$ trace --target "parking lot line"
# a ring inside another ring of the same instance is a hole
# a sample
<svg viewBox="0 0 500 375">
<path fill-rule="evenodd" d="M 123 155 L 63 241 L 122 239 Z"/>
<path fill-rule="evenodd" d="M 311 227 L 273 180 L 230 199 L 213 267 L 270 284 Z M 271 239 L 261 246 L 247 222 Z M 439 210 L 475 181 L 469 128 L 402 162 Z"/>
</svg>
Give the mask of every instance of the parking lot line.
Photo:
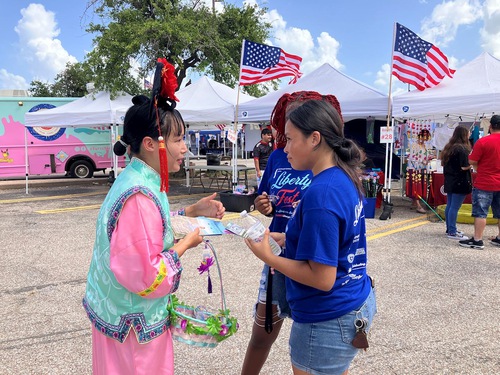
<svg viewBox="0 0 500 375">
<path fill-rule="evenodd" d="M 92 193 L 70 194 L 54 196 L 39 197 L 23 198 L 14 199 L 0 200 L 0 204 L 16 203 L 20 203 L 38 201 L 43 201 L 60 199 L 73 198 L 83 197 L 90 196 L 105 195 L 108 193 L 106 192 L 92 192 Z"/>
<path fill-rule="evenodd" d="M 427 220 L 423 220 L 423 221 L 418 222 L 411 225 L 400 227 L 393 230 L 391 230 L 373 235 L 367 237 L 367 241 L 373 240 L 376 239 L 390 235 L 396 233 L 404 231 L 420 226 L 425 225 L 432 222 Z"/>
</svg>

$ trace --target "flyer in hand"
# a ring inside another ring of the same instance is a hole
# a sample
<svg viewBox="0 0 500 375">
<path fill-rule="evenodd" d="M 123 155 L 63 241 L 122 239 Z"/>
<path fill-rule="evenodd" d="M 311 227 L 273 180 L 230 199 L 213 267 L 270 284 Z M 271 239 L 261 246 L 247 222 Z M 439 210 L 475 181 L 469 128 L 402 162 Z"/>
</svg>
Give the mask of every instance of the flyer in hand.
<svg viewBox="0 0 500 375">
<path fill-rule="evenodd" d="M 174 231 L 175 238 L 183 238 L 187 234 L 191 232 L 196 228 L 200 228 L 200 235 L 204 236 L 219 235 L 224 234 L 225 228 L 222 222 L 205 217 L 192 217 L 182 216 L 178 216 L 174 216 L 170 218 L 173 231 Z"/>
</svg>

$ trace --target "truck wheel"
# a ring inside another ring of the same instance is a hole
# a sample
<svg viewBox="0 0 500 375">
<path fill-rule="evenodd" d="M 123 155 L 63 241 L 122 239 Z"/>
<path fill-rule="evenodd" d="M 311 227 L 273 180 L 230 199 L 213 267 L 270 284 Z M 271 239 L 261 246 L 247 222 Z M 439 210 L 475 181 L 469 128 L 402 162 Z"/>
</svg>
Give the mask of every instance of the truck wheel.
<svg viewBox="0 0 500 375">
<path fill-rule="evenodd" d="M 79 160 L 74 162 L 71 166 L 70 172 L 72 177 L 79 178 L 91 178 L 93 175 L 94 171 L 92 165 L 87 161 L 83 160 Z"/>
</svg>

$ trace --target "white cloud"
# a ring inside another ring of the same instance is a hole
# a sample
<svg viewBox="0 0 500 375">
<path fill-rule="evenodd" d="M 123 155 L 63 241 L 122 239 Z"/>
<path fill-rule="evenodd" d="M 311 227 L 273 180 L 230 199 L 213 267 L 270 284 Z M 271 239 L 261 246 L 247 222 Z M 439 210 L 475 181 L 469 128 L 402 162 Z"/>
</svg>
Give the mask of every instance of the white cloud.
<svg viewBox="0 0 500 375">
<path fill-rule="evenodd" d="M 62 46 L 61 42 L 57 37 L 60 33 L 56 22 L 54 13 L 45 9 L 43 5 L 33 3 L 21 10 L 22 17 L 19 21 L 15 29 L 19 37 L 19 43 L 21 51 L 21 55 L 29 67 L 31 73 L 35 79 L 46 81 L 52 81 L 57 73 L 61 72 L 65 67 L 67 62 L 77 62 L 77 59 L 69 54 Z"/>
<path fill-rule="evenodd" d="M 0 69 L 0 89 L 23 89 L 25 90 L 29 88 L 29 85 L 25 78 L 21 76 L 10 73 L 4 69 Z"/>
<path fill-rule="evenodd" d="M 288 27 L 286 22 L 276 9 L 272 9 L 265 14 L 264 20 L 270 23 L 272 27 L 270 40 L 265 43 L 278 46 L 287 52 L 301 56 L 303 60 L 301 67 L 301 71 L 306 74 L 314 70 L 323 64 L 328 63 L 338 69 L 344 68 L 337 57 L 340 47 L 340 43 L 333 37 L 326 32 L 322 32 L 315 40 L 309 30 L 292 27 Z M 259 6 L 255 0 L 247 0 L 243 4 L 253 6 Z"/>
<path fill-rule="evenodd" d="M 380 70 L 376 74 L 376 78 L 374 82 L 375 87 L 381 92 L 387 94 L 389 89 L 390 71 L 390 64 L 383 64 Z M 393 76 L 392 85 L 392 96 L 403 93 L 407 91 L 407 86 L 403 83 L 399 81 Z"/>
<path fill-rule="evenodd" d="M 463 25 L 470 25 L 482 18 L 482 12 L 481 5 L 479 0 L 455 0 L 443 2 L 435 6 L 430 17 L 424 19 L 421 27 L 422 33 L 419 34 L 422 38 L 441 47 L 446 46 L 455 39 L 458 28 Z"/>
<path fill-rule="evenodd" d="M 500 58 L 500 0 L 486 0 L 484 3 L 484 25 L 480 32 L 482 43 L 483 49 L 489 52 L 497 58 Z"/>
</svg>

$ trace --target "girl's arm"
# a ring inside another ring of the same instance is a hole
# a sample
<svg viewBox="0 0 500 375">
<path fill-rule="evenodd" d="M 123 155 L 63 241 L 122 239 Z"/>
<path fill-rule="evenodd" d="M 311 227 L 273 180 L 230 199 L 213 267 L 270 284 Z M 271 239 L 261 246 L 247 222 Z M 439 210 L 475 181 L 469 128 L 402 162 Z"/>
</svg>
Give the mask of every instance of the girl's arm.
<svg viewBox="0 0 500 375">
<path fill-rule="evenodd" d="M 143 194 L 137 193 L 128 199 L 123 208 L 110 242 L 110 267 L 117 281 L 130 292 L 138 294 L 145 298 L 156 298 L 164 296 L 175 291 L 179 281 L 182 269 L 179 259 L 181 253 L 177 253 L 175 248 L 165 249 L 163 241 L 163 225 L 161 215 L 155 203 Z M 175 245 L 184 251 L 184 245 L 179 244 Z"/>
<path fill-rule="evenodd" d="M 324 291 L 328 291 L 332 289 L 336 279 L 337 268 L 332 266 L 322 264 L 312 261 L 302 261 L 289 259 L 274 255 L 269 244 L 269 230 L 266 230 L 262 242 L 255 242 L 249 239 L 244 239 L 247 245 L 257 257 L 271 267 L 274 268 L 295 281 L 308 286 Z"/>
</svg>

